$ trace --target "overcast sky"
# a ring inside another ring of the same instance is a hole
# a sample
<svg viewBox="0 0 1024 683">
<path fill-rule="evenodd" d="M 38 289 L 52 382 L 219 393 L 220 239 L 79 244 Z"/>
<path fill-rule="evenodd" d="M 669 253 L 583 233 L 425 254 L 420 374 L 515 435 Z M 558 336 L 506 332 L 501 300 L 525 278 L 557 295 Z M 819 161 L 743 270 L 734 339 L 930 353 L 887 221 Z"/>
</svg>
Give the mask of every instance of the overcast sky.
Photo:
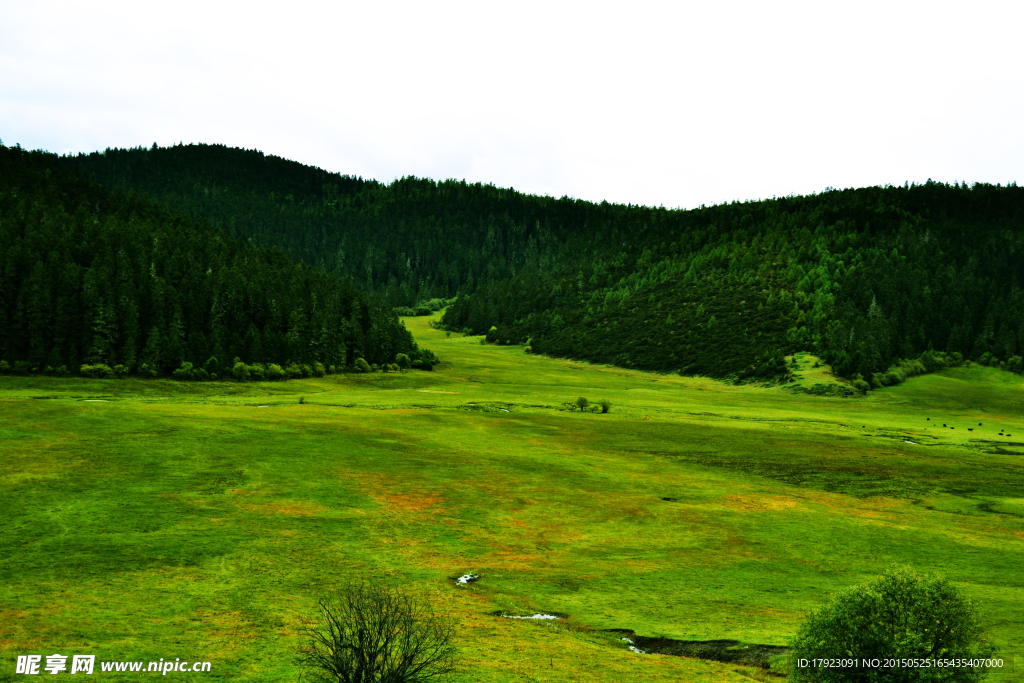
<svg viewBox="0 0 1024 683">
<path fill-rule="evenodd" d="M 0 140 L 60 153 L 142 145 L 202 142 L 253 148 L 334 171 L 389 181 L 405 175 L 487 182 L 535 193 L 675 207 L 904 181 L 1024 182 L 1024 37 L 1024 3 L 1018 2 L 588 2 L 244 3 L 32 2 L 0 0 Z"/>
</svg>

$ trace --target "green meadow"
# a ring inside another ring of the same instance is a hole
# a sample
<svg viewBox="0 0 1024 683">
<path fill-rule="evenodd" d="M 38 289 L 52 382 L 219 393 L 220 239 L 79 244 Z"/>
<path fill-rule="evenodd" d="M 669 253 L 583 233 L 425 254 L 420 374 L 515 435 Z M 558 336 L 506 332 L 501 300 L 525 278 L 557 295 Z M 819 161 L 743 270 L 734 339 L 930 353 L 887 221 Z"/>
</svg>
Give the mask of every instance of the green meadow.
<svg viewBox="0 0 1024 683">
<path fill-rule="evenodd" d="M 719 681 L 780 680 L 743 666 L 670 656 L 635 654 L 612 629 L 631 629 L 642 636 L 786 645 L 809 610 L 846 586 L 874 579 L 893 563 L 948 576 L 978 603 L 996 650 L 1015 670 L 989 680 L 1024 680 L 1024 378 L 975 364 L 924 376 L 854 399 L 829 395 L 830 375 L 809 355 L 798 356 L 797 384 L 767 387 L 642 372 L 529 355 L 519 346 L 480 345 L 480 337 L 447 336 L 420 318 L 405 319 L 416 339 L 444 361 L 434 372 L 350 374 L 276 383 L 182 383 L 169 380 L 3 377 L 0 388 L 0 680 L 13 680 L 16 654 L 96 654 L 97 661 L 175 658 L 212 661 L 210 674 L 169 674 L 186 680 L 295 681 L 299 630 L 317 595 L 357 577 L 377 576 L 426 596 L 457 621 L 462 681 Z M 571 411 L 565 404 L 581 397 L 612 402 L 609 413 Z M 562 614 L 558 621 L 513 620 L 498 615 Z M 472 571 L 481 579 L 459 586 L 454 578 Z"/>
</svg>

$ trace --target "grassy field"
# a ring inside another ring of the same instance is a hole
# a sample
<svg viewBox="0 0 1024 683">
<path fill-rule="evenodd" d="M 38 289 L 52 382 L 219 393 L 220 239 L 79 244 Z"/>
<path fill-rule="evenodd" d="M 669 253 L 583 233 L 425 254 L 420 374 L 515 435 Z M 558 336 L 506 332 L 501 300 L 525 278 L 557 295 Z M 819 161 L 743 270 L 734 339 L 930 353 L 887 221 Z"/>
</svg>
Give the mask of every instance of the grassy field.
<svg viewBox="0 0 1024 683">
<path fill-rule="evenodd" d="M 462 667 L 458 681 L 747 681 L 758 672 L 728 664 L 630 652 L 611 628 L 633 629 L 640 635 L 785 645 L 809 610 L 843 587 L 875 578 L 892 563 L 943 573 L 978 601 L 999 655 L 1016 662 L 1016 672 L 993 680 L 1024 681 L 1024 383 L 1019 376 L 977 366 L 949 370 L 853 399 L 638 372 L 527 355 L 520 347 L 483 346 L 478 338 L 448 337 L 412 317 L 406 325 L 445 362 L 436 372 L 329 376 L 322 379 L 256 384 L 3 377 L 0 387 L 0 680 L 13 680 L 15 654 L 96 654 L 98 660 L 204 659 L 213 669 L 194 680 L 295 681 L 297 630 L 316 594 L 358 576 L 378 575 L 430 597 L 457 619 Z M 810 356 L 800 356 L 799 389 L 830 382 Z M 579 396 L 612 401 L 609 414 L 570 412 L 563 404 Z M 554 624 L 504 619 L 497 612 L 517 615 L 543 611 L 569 615 Z M 480 582 L 456 587 L 453 577 L 479 572 Z"/>
</svg>

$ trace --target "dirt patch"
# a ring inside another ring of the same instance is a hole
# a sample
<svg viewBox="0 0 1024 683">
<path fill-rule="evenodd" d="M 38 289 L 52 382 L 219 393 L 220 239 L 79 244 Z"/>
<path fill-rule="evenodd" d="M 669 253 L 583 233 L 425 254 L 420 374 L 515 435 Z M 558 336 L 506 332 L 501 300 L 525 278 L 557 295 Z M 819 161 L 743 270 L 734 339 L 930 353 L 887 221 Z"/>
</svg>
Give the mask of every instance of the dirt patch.
<svg viewBox="0 0 1024 683">
<path fill-rule="evenodd" d="M 791 649 L 784 646 L 757 644 L 748 644 L 733 640 L 692 641 L 638 636 L 631 629 L 608 629 L 613 633 L 622 634 L 638 649 L 649 654 L 661 654 L 697 658 L 719 662 L 745 665 L 765 669 L 769 669 L 769 659 L 774 656 L 790 654 Z"/>
</svg>

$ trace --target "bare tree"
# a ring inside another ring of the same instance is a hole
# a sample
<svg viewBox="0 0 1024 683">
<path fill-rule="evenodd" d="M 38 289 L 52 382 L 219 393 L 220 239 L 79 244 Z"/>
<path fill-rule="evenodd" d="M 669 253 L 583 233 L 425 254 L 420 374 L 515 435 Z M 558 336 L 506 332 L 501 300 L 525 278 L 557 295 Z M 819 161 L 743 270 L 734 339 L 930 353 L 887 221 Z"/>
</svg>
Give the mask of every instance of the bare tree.
<svg viewBox="0 0 1024 683">
<path fill-rule="evenodd" d="M 315 617 L 307 622 L 302 630 L 307 642 L 300 651 L 299 661 L 310 680 L 322 683 L 424 683 L 442 679 L 455 670 L 454 627 L 449 619 L 435 612 L 430 603 L 379 583 L 353 583 L 344 590 L 318 598 Z"/>
</svg>

